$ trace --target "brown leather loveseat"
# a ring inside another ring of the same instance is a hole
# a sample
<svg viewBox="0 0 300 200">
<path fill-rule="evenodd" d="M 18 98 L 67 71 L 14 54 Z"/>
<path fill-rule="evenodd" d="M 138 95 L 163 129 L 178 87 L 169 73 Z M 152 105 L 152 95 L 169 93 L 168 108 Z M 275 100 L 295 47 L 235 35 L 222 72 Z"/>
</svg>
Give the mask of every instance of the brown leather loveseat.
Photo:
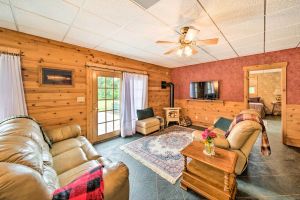
<svg viewBox="0 0 300 200">
<path fill-rule="evenodd" d="M 89 141 L 84 137 L 80 135 L 81 131 L 80 126 L 76 125 L 65 126 L 54 130 L 48 131 L 47 134 L 52 143 L 52 148 L 49 147 L 45 140 L 38 124 L 32 120 L 25 118 L 11 119 L 0 124 L 0 199 L 11 200 L 24 200 L 28 199 L 33 200 L 47 200 L 52 199 L 52 193 L 55 189 L 66 185 L 101 162 L 104 166 L 104 195 L 106 200 L 129 200 L 129 183 L 128 176 L 129 174 L 127 166 L 121 162 L 113 163 L 99 155 Z"/>
</svg>

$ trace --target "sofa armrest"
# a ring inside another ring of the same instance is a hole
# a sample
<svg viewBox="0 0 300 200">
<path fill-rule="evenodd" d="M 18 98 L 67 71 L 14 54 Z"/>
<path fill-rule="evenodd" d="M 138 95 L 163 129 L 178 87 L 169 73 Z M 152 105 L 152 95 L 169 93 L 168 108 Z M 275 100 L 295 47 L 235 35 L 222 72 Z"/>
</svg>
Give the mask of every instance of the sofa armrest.
<svg viewBox="0 0 300 200">
<path fill-rule="evenodd" d="M 105 183 L 104 192 L 105 199 L 122 200 L 128 200 L 129 198 L 129 171 L 127 167 L 124 163 L 120 162 L 112 162 L 114 163 L 106 164 L 104 167 L 104 171 L 103 169 L 104 174 L 103 178 Z"/>
<path fill-rule="evenodd" d="M 218 137 L 214 138 L 214 145 L 219 148 L 225 149 L 229 149 L 230 147 L 230 145 L 228 141 L 227 140 L 227 139 L 221 137 Z"/>
<path fill-rule="evenodd" d="M 18 164 L 2 162 L 0 164 L 0 199 L 13 199 L 17 200 L 24 199 L 39 200 L 43 199 L 44 200 L 48 200 L 52 199 L 51 191 L 49 191 L 41 175 L 36 171 L 26 166 Z"/>
<path fill-rule="evenodd" d="M 75 138 L 81 135 L 81 129 L 79 125 L 75 124 L 71 125 L 69 125 L 54 129 L 46 131 L 47 136 L 48 136 L 52 143 L 55 143 L 64 140 L 72 138 Z"/>
</svg>

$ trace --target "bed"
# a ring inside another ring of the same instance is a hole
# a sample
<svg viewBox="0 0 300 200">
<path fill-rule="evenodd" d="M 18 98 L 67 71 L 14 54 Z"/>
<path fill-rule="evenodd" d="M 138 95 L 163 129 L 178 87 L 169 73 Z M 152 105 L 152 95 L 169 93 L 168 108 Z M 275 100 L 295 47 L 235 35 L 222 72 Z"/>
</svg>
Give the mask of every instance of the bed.
<svg viewBox="0 0 300 200">
<path fill-rule="evenodd" d="M 249 98 L 248 103 L 249 101 L 249 108 L 257 110 L 260 114 L 262 118 L 265 118 L 266 113 L 265 110 L 265 106 L 263 102 L 260 97 L 251 97 L 253 98 Z"/>
</svg>

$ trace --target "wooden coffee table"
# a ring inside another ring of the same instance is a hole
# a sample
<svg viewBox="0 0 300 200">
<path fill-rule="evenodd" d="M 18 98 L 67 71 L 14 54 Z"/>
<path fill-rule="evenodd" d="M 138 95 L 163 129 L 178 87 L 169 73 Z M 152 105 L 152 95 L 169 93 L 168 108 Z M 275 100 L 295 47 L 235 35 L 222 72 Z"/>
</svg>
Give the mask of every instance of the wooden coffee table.
<svg viewBox="0 0 300 200">
<path fill-rule="evenodd" d="M 194 141 L 181 151 L 181 153 L 184 157 L 184 167 L 183 174 L 181 182 L 181 187 L 187 191 L 187 188 L 191 189 L 196 192 L 209 199 L 218 199 L 230 200 L 235 199 L 236 192 L 237 188 L 236 177 L 234 172 L 237 160 L 237 155 L 235 152 L 226 150 L 219 148 L 215 147 L 215 156 L 208 156 L 203 153 L 204 145 L 202 142 Z M 192 161 L 187 164 L 187 157 L 192 158 Z"/>
</svg>

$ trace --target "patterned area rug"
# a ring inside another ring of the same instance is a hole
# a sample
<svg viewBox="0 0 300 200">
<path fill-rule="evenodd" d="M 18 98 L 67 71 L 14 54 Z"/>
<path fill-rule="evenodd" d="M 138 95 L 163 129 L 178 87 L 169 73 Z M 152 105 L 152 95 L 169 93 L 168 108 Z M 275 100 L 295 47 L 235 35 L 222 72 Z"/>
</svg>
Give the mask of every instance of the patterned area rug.
<svg viewBox="0 0 300 200">
<path fill-rule="evenodd" d="M 165 179 L 175 185 L 176 180 L 181 176 L 184 167 L 184 163 L 183 156 L 179 152 L 185 147 L 192 142 L 192 133 L 194 129 L 177 126 L 171 126 L 162 131 L 158 132 L 134 141 L 125 145 L 121 146 L 120 149 L 127 153 L 137 160 L 144 164 L 146 166 L 151 169 Z"/>
</svg>

